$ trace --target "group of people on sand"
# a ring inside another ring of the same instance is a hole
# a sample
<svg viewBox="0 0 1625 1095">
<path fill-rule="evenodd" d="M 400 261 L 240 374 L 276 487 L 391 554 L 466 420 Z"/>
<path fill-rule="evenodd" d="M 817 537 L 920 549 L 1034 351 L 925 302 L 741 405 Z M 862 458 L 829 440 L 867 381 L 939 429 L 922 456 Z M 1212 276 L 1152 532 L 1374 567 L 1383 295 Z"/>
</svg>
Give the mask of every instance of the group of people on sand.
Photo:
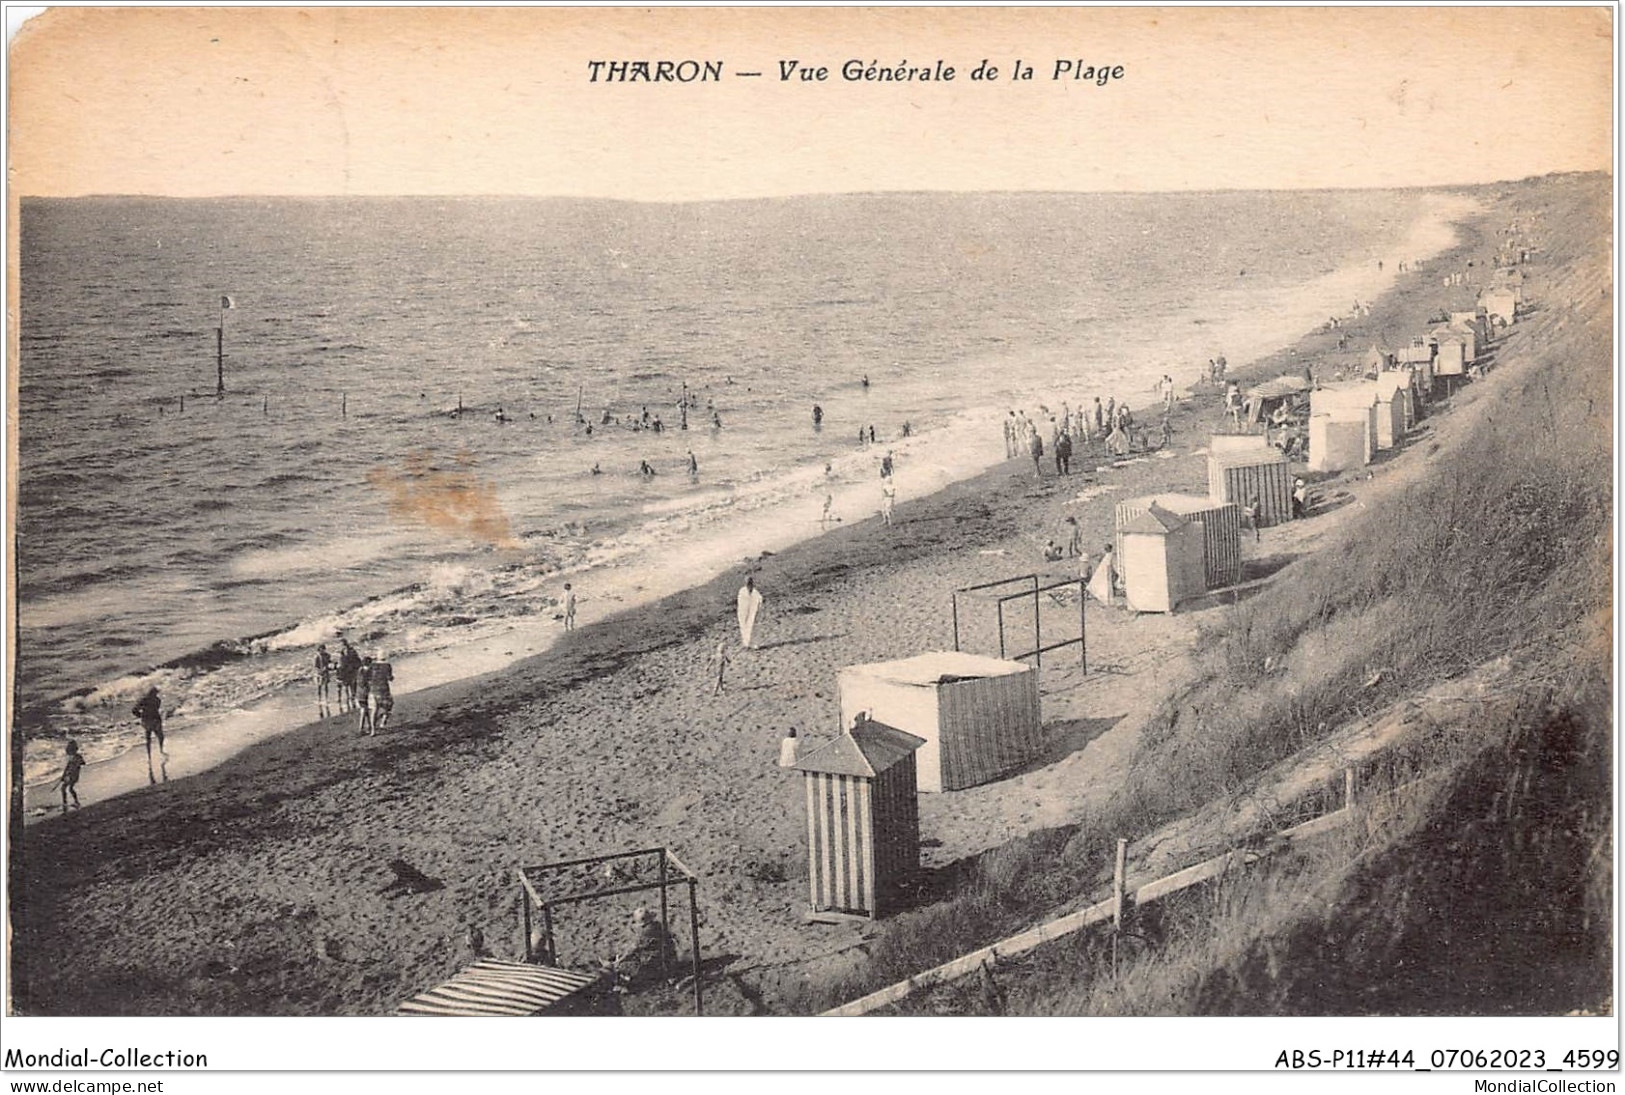
<svg viewBox="0 0 1625 1095">
<path fill-rule="evenodd" d="M 1056 475 L 1070 475 L 1074 450 L 1100 443 L 1111 456 L 1122 457 L 1136 450 L 1148 451 L 1153 447 L 1146 431 L 1137 422 L 1127 403 L 1111 397 L 1103 404 L 1098 396 L 1091 406 L 1073 410 L 1064 402 L 1058 415 L 1043 406 L 1038 410 L 1047 420 L 1043 428 L 1023 411 L 1011 410 L 1003 422 L 1006 457 L 1011 460 L 1025 453 L 1033 461 L 1036 477 L 1042 478 L 1046 453 L 1045 432 L 1050 436 L 1047 451 L 1053 462 Z M 1177 400 L 1173 379 L 1165 374 L 1156 386 L 1161 411 L 1159 448 L 1169 445 L 1172 435 L 1172 413 Z"/>
<path fill-rule="evenodd" d="M 394 669 L 384 654 L 362 656 L 347 639 L 343 637 L 337 660 L 330 654 L 325 643 L 317 645 L 314 664 L 319 709 L 323 715 L 331 714 L 332 688 L 336 677 L 339 713 L 354 712 L 358 714 L 358 730 L 369 737 L 386 729 L 393 710 L 392 686 Z"/>
</svg>

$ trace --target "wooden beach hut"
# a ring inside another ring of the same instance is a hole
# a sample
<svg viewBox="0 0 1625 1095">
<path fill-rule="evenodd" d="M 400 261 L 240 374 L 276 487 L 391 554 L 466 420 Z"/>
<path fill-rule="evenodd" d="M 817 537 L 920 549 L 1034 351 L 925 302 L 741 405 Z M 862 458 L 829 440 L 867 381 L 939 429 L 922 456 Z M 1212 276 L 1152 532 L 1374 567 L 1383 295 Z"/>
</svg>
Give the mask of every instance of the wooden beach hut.
<svg viewBox="0 0 1625 1095">
<path fill-rule="evenodd" d="M 1413 402 L 1429 399 L 1433 385 L 1434 363 L 1436 347 L 1422 339 L 1415 339 L 1410 346 L 1404 348 L 1396 354 L 1396 365 L 1402 371 L 1408 367 L 1414 371 L 1415 375 L 1411 386 Z M 1415 410 L 1420 416 L 1420 407 Z"/>
<path fill-rule="evenodd" d="M 1264 528 L 1291 519 L 1292 478 L 1287 457 L 1278 449 L 1266 447 L 1261 449 L 1226 452 L 1210 451 L 1208 459 L 1209 495 L 1215 502 L 1246 506 L 1251 499 L 1256 501 L 1259 525 Z"/>
<path fill-rule="evenodd" d="M 1375 374 L 1387 369 L 1392 368 L 1395 363 L 1395 354 L 1385 347 L 1374 343 L 1369 348 L 1363 359 L 1364 370 L 1365 374 Z"/>
<path fill-rule="evenodd" d="M 1330 472 L 1362 467 L 1370 463 L 1378 447 L 1377 383 L 1363 383 L 1319 389 L 1315 392 L 1312 401 L 1309 436 L 1309 466 L 1311 471 Z"/>
<path fill-rule="evenodd" d="M 862 714 L 922 739 L 916 760 L 918 787 L 921 792 L 953 791 L 993 781 L 1040 753 L 1043 743 L 1038 674 L 1032 665 L 956 651 L 929 652 L 906 659 L 844 667 L 837 676 L 842 725 L 850 725 Z"/>
<path fill-rule="evenodd" d="M 1476 357 L 1474 339 L 1471 332 L 1441 325 L 1430 332 L 1430 338 L 1436 350 L 1434 365 L 1435 375 L 1442 377 L 1452 377 L 1464 375 L 1468 367 Z"/>
<path fill-rule="evenodd" d="M 1377 382 L 1377 440 L 1379 450 L 1390 449 L 1402 441 L 1406 432 L 1414 423 L 1414 410 L 1412 406 L 1412 389 L 1413 375 L 1409 370 L 1396 370 L 1379 374 Z"/>
<path fill-rule="evenodd" d="M 1123 525 L 1118 532 L 1122 548 L 1116 564 L 1123 577 L 1126 603 L 1132 611 L 1172 613 L 1181 602 L 1202 595 L 1206 589 L 1203 535 L 1201 524 L 1174 513 L 1153 502 L 1146 510 Z"/>
<path fill-rule="evenodd" d="M 1472 332 L 1475 340 L 1473 348 L 1475 357 L 1478 352 L 1487 346 L 1490 340 L 1488 318 L 1481 305 L 1472 310 L 1451 311 L 1450 315 L 1449 326 Z"/>
<path fill-rule="evenodd" d="M 1515 322 L 1518 299 L 1517 293 L 1511 287 L 1500 287 L 1486 290 L 1479 295 L 1480 306 L 1492 320 L 1497 319 L 1503 324 L 1509 326 Z"/>
<path fill-rule="evenodd" d="M 794 767 L 804 775 L 807 808 L 810 918 L 829 921 L 879 917 L 902 906 L 911 880 L 919 869 L 920 849 L 915 753 L 924 743 L 922 738 L 862 717 L 837 738 L 802 757 Z"/>
<path fill-rule="evenodd" d="M 1162 494 L 1127 500 L 1116 504 L 1115 525 L 1117 533 L 1116 557 L 1125 558 L 1122 534 L 1124 527 L 1155 504 L 1188 520 L 1200 522 L 1203 532 L 1205 589 L 1225 588 L 1239 582 L 1241 575 L 1241 522 L 1240 507 L 1232 503 L 1219 503 L 1206 496 L 1175 494 Z"/>
</svg>

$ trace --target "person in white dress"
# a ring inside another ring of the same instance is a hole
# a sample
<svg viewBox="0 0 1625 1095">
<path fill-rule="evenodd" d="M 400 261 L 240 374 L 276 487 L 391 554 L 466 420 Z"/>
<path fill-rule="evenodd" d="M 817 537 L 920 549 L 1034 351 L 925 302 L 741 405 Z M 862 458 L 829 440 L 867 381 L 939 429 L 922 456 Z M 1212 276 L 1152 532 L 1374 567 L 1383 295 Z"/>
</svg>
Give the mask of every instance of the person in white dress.
<svg viewBox="0 0 1625 1095">
<path fill-rule="evenodd" d="M 741 645 L 747 649 L 753 648 L 754 633 L 763 602 L 762 594 L 754 587 L 754 577 L 748 577 L 745 584 L 739 591 L 737 601 L 737 614 L 740 633 Z"/>
</svg>

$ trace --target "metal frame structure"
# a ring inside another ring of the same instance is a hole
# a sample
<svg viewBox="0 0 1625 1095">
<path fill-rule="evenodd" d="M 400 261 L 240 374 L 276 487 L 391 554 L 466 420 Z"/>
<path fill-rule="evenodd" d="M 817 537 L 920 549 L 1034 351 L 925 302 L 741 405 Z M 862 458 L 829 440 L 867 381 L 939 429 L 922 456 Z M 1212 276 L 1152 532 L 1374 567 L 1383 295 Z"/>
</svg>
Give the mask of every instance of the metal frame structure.
<svg viewBox="0 0 1625 1095">
<path fill-rule="evenodd" d="M 557 951 L 553 928 L 553 909 L 596 899 L 659 889 L 660 893 L 661 951 L 662 970 L 669 978 L 672 956 L 669 952 L 669 912 L 668 889 L 673 886 L 687 886 L 695 1015 L 703 1015 L 697 905 L 698 876 L 667 848 L 659 847 L 516 868 L 521 891 L 525 961 L 552 966 L 557 965 Z M 597 867 L 614 862 L 638 859 L 653 856 L 658 880 L 596 890 L 578 891 L 557 895 L 547 894 L 544 878 L 549 874 L 576 867 Z M 546 943 L 544 953 L 538 958 L 532 945 L 533 906 L 540 910 Z"/>
<path fill-rule="evenodd" d="M 1043 653 L 1075 645 L 1080 647 L 1080 666 L 1087 672 L 1086 613 L 1087 600 L 1086 581 L 1082 577 L 1057 580 L 1042 585 L 1039 575 L 1035 573 L 954 589 L 952 596 L 954 650 L 961 651 L 958 600 L 959 595 L 977 593 L 1019 583 L 1031 583 L 1031 588 L 1014 593 L 994 596 L 997 613 L 1000 659 L 1017 660 L 1032 657 L 1041 668 Z M 1047 645 L 1043 644 L 1040 610 L 1038 596 L 1042 593 L 1072 585 L 1078 588 L 1080 632 L 1078 637 Z M 1034 648 L 1013 655 L 1007 654 L 1006 632 L 1004 608 L 1006 602 L 1031 597 L 1033 602 Z"/>
</svg>

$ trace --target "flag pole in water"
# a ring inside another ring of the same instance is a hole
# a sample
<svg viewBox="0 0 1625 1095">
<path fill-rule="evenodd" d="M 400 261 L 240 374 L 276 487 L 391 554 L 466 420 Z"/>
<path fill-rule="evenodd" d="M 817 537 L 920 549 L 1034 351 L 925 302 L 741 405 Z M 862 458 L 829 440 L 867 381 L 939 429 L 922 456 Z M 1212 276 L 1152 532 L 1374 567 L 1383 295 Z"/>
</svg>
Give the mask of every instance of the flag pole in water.
<svg viewBox="0 0 1625 1095">
<path fill-rule="evenodd" d="M 219 324 L 217 328 L 217 396 L 223 396 L 225 391 L 223 365 L 224 357 L 223 350 L 224 312 L 235 307 L 233 300 L 229 295 L 221 295 L 220 302 Z"/>
</svg>

